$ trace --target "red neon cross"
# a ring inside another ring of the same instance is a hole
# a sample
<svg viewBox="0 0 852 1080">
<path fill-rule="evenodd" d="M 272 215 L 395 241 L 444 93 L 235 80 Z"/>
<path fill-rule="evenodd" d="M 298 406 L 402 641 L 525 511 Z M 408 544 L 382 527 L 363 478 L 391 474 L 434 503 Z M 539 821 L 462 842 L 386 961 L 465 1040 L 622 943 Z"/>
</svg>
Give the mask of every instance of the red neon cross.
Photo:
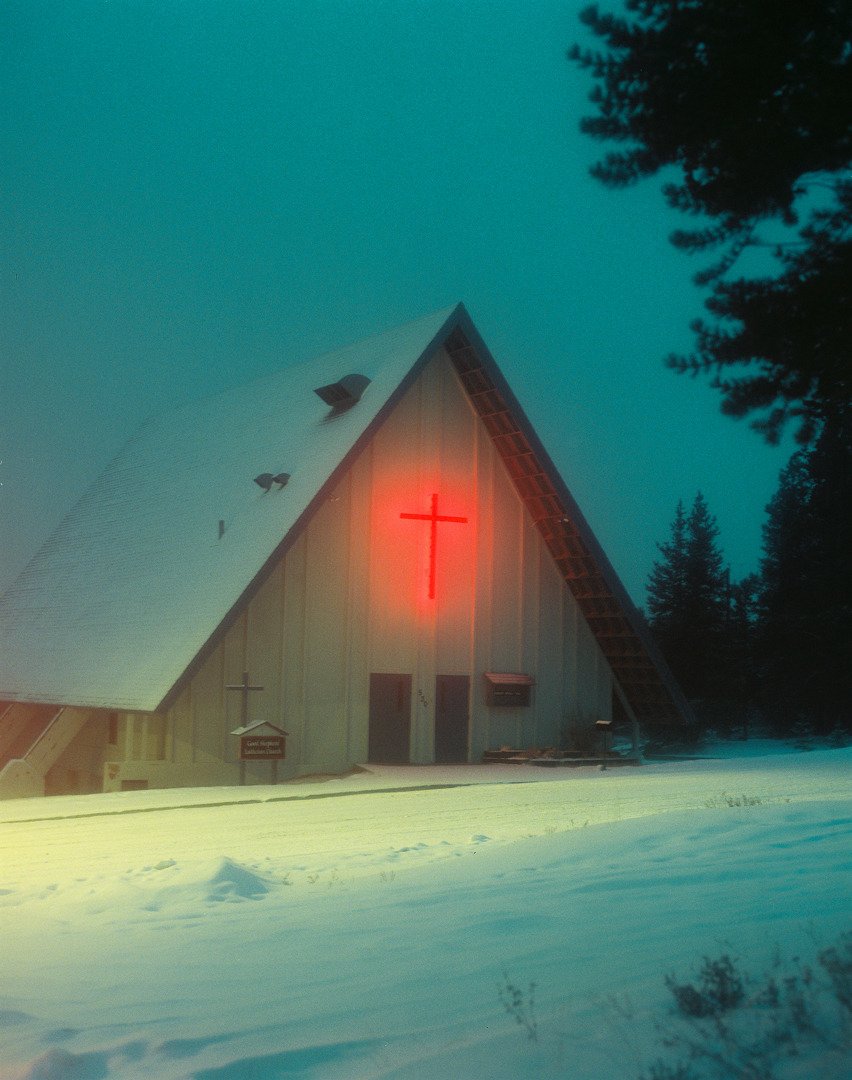
<svg viewBox="0 0 852 1080">
<path fill-rule="evenodd" d="M 435 492 L 431 497 L 431 512 L 427 514 L 421 513 L 401 513 L 400 517 L 404 519 L 425 520 L 431 522 L 430 537 L 429 591 L 429 598 L 433 599 L 435 595 L 436 561 L 437 529 L 437 522 L 464 523 L 468 521 L 467 517 L 442 515 L 438 515 L 438 496 Z"/>
</svg>

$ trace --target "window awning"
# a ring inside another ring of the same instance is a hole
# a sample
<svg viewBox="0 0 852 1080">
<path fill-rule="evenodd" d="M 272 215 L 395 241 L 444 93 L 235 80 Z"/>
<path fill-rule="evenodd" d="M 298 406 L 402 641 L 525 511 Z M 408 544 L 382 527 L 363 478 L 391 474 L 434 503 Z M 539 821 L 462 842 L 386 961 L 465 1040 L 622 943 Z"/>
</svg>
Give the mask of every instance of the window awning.
<svg viewBox="0 0 852 1080">
<path fill-rule="evenodd" d="M 532 686 L 534 682 L 533 678 L 527 674 L 511 673 L 484 672 L 484 677 L 491 685 L 503 687 Z"/>
</svg>

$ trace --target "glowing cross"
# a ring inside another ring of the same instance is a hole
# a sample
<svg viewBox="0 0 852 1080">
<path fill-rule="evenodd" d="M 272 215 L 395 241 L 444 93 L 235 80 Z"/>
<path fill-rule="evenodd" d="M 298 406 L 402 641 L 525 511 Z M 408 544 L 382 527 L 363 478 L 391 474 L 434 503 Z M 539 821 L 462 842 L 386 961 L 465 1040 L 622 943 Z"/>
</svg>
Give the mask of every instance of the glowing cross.
<svg viewBox="0 0 852 1080">
<path fill-rule="evenodd" d="M 431 497 L 431 512 L 427 514 L 421 513 L 401 513 L 400 517 L 404 519 L 424 520 L 431 522 L 430 537 L 429 590 L 429 598 L 433 599 L 435 595 L 436 561 L 437 531 L 437 522 L 464 523 L 468 521 L 467 517 L 442 515 L 438 515 L 438 496 L 435 492 Z"/>
</svg>

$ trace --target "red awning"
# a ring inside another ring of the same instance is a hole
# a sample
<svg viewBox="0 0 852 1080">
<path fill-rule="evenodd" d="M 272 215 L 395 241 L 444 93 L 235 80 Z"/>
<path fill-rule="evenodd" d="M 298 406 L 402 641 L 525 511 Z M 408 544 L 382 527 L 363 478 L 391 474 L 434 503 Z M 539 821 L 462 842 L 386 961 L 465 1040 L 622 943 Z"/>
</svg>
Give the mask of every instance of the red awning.
<svg viewBox="0 0 852 1080">
<path fill-rule="evenodd" d="M 503 673 L 487 672 L 483 675 L 493 686 L 529 686 L 533 685 L 534 681 L 532 677 L 526 674 L 514 673 Z"/>
</svg>

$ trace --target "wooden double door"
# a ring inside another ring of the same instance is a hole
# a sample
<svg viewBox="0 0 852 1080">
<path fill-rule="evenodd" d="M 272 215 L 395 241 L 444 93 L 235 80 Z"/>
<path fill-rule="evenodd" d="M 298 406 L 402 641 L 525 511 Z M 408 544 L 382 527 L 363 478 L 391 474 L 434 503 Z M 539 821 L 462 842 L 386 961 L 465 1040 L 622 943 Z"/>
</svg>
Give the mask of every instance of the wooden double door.
<svg viewBox="0 0 852 1080">
<path fill-rule="evenodd" d="M 411 758 L 412 699 L 412 675 L 398 673 L 371 673 L 370 681 L 368 761 L 375 763 L 409 763 Z M 435 763 L 465 763 L 468 758 L 470 677 L 466 675 L 438 674 L 435 687 L 434 756 Z"/>
</svg>

